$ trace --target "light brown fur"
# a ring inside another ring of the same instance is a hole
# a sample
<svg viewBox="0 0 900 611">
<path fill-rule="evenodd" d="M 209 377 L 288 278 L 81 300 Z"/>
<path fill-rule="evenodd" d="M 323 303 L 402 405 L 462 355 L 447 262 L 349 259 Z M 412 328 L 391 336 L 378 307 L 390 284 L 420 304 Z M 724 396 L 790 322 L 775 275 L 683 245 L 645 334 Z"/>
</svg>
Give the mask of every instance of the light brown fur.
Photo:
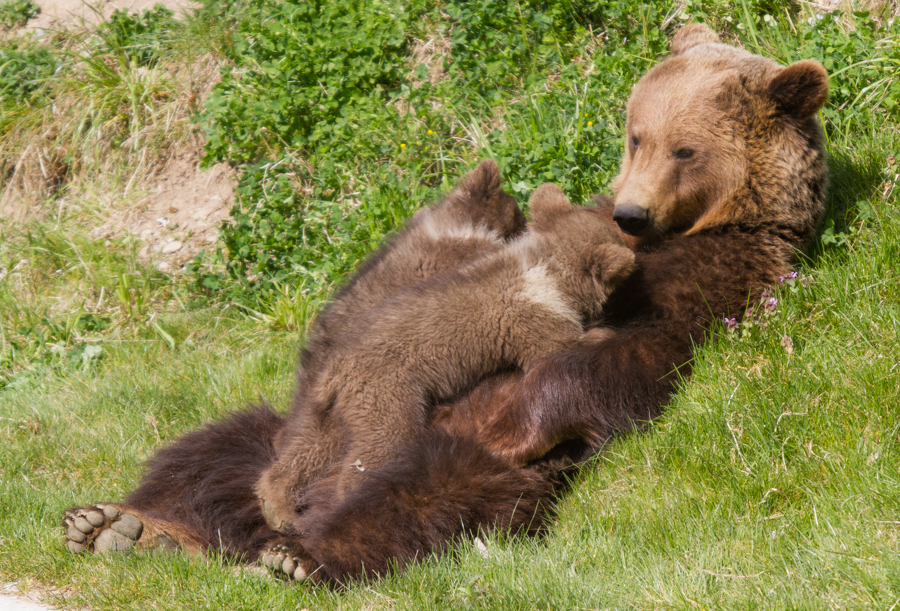
<svg viewBox="0 0 900 611">
<path fill-rule="evenodd" d="M 634 88 L 628 104 L 626 147 L 620 172 L 614 183 L 616 221 L 626 212 L 640 211 L 647 216 L 647 225 L 628 232 L 648 241 L 673 232 L 689 235 L 734 223 L 746 224 L 764 220 L 798 228 L 807 242 L 812 236 L 808 228 L 817 226 L 821 213 L 818 197 L 810 197 L 793 186 L 808 183 L 808 176 L 797 176 L 812 165 L 817 172 L 822 170 L 796 154 L 811 154 L 807 139 L 820 137 L 814 113 L 827 98 L 827 74 L 818 63 L 808 60 L 784 67 L 771 60 L 725 44 L 706 26 L 693 24 L 681 29 L 672 42 L 673 56 L 653 68 Z M 814 184 L 825 185 L 824 175 Z"/>
<path fill-rule="evenodd" d="M 465 176 L 454 190 L 439 203 L 416 212 L 405 228 L 363 264 L 350 282 L 340 290 L 328 307 L 318 316 L 309 341 L 303 352 L 290 416 L 275 438 L 274 445 L 279 460 L 261 474 L 256 489 L 268 520 L 276 529 L 285 527 L 280 516 L 292 516 L 296 509 L 296 492 L 330 468 L 334 460 L 346 451 L 347 436 L 330 412 L 312 408 L 309 401 L 336 351 L 354 343 L 363 331 L 360 327 L 368 312 L 378 308 L 384 299 L 440 274 L 502 249 L 506 242 L 520 236 L 525 229 L 526 222 L 514 199 L 502 190 L 499 170 L 494 160 L 485 160 Z"/>
<path fill-rule="evenodd" d="M 593 209 L 572 207 L 558 187 L 544 184 L 531 199 L 532 222 L 530 231 L 503 249 L 449 273 L 445 273 L 385 300 L 356 326 L 358 339 L 338 348 L 317 388 L 311 388 L 318 417 L 336 424 L 347 442 L 335 467 L 340 472 L 335 481 L 337 499 L 358 483 L 367 470 L 388 464 L 398 449 L 413 443 L 427 428 L 433 403 L 454 399 L 484 377 L 508 368 L 525 368 L 539 358 L 573 344 L 583 332 L 582 321 L 596 317 L 611 290 L 630 273 L 635 255 L 622 245 L 614 227 Z M 305 435 L 300 434 L 294 444 L 286 444 L 281 454 L 303 473 L 302 460 L 318 461 L 310 455 Z M 295 506 L 288 515 L 280 515 L 261 489 L 271 521 L 282 526 L 298 513 Z"/>
</svg>

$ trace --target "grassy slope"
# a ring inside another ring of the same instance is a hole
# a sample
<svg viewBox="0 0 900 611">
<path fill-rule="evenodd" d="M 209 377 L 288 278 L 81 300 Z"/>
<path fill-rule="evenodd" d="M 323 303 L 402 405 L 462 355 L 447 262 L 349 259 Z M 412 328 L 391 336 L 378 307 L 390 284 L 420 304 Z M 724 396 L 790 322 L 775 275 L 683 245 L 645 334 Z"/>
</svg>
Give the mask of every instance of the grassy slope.
<svg viewBox="0 0 900 611">
<path fill-rule="evenodd" d="M 900 599 L 900 564 L 897 537 L 900 524 L 900 418 L 897 414 L 900 372 L 900 278 L 900 201 L 895 191 L 884 197 L 886 181 L 897 179 L 886 155 L 899 149 L 895 123 L 829 133 L 833 158 L 832 213 L 845 237 L 817 254 L 802 272 L 812 281 L 776 288 L 779 307 L 766 323 L 735 334 L 723 333 L 698 353 L 695 373 L 668 411 L 644 433 L 617 440 L 579 478 L 561 501 L 559 518 L 547 538 L 527 541 L 487 536 L 488 558 L 468 543 L 441 561 L 430 560 L 398 577 L 359 586 L 339 595 L 312 588 L 289 588 L 254 573 L 228 567 L 218 559 L 147 553 L 115 558 L 75 557 L 64 552 L 57 524 L 62 511 L 71 504 L 120 498 L 140 475 L 140 461 L 184 431 L 263 396 L 283 406 L 291 388 L 297 334 L 271 331 L 229 309 L 170 306 L 174 312 L 116 318 L 113 331 L 106 330 L 103 359 L 83 369 L 75 366 L 40 369 L 0 392 L 0 578 L 63 588 L 55 602 L 98 609 L 460 608 L 889 608 Z M 98 285 L 115 286 L 123 273 L 150 276 L 126 256 L 82 260 L 68 252 L 65 279 L 52 274 L 57 262 L 8 240 L 5 260 L 23 256 L 48 274 L 32 276 L 31 303 L 13 285 L 2 306 L 5 310 L 81 290 L 95 298 Z M 178 284 L 160 278 L 140 290 L 170 304 L 190 300 Z M 872 202 L 867 222 L 854 222 L 856 200 Z M 174 348 L 152 324 L 160 321 Z M 783 347 L 783 337 L 791 337 L 793 353 Z"/>
</svg>

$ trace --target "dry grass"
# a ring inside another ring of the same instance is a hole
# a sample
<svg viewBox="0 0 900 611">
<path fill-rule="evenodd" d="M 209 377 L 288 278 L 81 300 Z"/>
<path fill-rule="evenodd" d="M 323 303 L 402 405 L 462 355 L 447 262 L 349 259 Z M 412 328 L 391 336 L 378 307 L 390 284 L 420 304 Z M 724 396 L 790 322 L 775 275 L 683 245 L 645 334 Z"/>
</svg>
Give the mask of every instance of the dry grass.
<svg viewBox="0 0 900 611">
<path fill-rule="evenodd" d="M 423 82 L 435 84 L 447 78 L 447 74 L 444 66 L 449 60 L 451 49 L 451 42 L 446 36 L 435 30 L 430 33 L 426 40 L 413 39 L 411 44 L 410 61 L 410 67 L 413 72 L 410 81 L 414 87 Z M 413 71 L 421 65 L 427 66 L 427 77 L 423 80 L 416 77 Z"/>
<path fill-rule="evenodd" d="M 141 189 L 166 163 L 178 146 L 202 144 L 202 134 L 190 120 L 217 81 L 223 60 L 210 55 L 194 58 L 165 58 L 153 66 L 144 66 L 122 54 L 99 46 L 95 36 L 82 32 L 65 32 L 59 47 L 63 65 L 30 104 L 14 113 L 4 108 L 0 134 L 0 187 L 0 214 L 17 219 L 44 218 L 57 212 L 57 197 L 63 189 L 76 193 L 97 190 L 96 181 L 103 183 L 99 191 L 113 191 L 126 198 L 132 191 Z"/>
<path fill-rule="evenodd" d="M 874 20 L 879 24 L 890 23 L 900 15 L 900 0 L 822 0 L 818 1 L 808 0 L 799 0 L 800 4 L 806 8 L 810 15 L 838 12 L 842 15 L 841 22 L 849 31 L 855 28 L 855 23 L 851 15 L 853 11 L 862 11 L 869 12 Z"/>
</svg>

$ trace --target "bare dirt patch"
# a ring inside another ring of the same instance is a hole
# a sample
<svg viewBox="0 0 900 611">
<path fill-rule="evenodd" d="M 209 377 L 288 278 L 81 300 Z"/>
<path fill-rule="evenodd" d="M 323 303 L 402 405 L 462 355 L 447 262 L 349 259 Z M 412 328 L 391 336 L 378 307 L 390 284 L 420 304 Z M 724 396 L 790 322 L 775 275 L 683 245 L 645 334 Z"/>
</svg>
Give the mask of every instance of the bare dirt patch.
<svg viewBox="0 0 900 611">
<path fill-rule="evenodd" d="M 221 223 L 227 218 L 234 201 L 233 172 L 226 164 L 218 164 L 206 170 L 201 170 L 199 160 L 201 148 L 198 144 L 186 147 L 171 157 L 150 183 L 152 191 L 135 205 L 92 230 L 91 235 L 96 238 L 120 236 L 124 231 L 132 234 L 144 244 L 138 253 L 141 260 L 151 260 L 163 271 L 177 271 L 203 249 L 211 247 L 217 240 Z"/>
<path fill-rule="evenodd" d="M 151 8 L 157 4 L 161 4 L 177 14 L 181 14 L 185 10 L 196 8 L 197 4 L 184 0 L 98 0 L 94 2 L 86 2 L 82 0 L 34 0 L 41 9 L 41 13 L 25 25 L 25 31 L 32 30 L 51 30 L 64 25 L 95 24 L 110 17 L 115 10 L 124 9 L 134 13 Z"/>
</svg>

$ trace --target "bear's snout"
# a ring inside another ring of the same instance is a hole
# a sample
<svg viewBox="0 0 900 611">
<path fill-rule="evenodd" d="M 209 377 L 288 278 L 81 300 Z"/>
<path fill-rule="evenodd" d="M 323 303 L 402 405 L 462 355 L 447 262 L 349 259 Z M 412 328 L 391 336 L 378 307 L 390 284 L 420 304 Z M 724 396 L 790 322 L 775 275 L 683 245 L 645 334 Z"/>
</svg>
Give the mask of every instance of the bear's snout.
<svg viewBox="0 0 900 611">
<path fill-rule="evenodd" d="M 649 209 L 640 206 L 635 204 L 626 202 L 615 206 L 613 214 L 613 219 L 624 232 L 633 236 L 640 236 L 648 227 L 650 223 L 650 218 Z"/>
</svg>

